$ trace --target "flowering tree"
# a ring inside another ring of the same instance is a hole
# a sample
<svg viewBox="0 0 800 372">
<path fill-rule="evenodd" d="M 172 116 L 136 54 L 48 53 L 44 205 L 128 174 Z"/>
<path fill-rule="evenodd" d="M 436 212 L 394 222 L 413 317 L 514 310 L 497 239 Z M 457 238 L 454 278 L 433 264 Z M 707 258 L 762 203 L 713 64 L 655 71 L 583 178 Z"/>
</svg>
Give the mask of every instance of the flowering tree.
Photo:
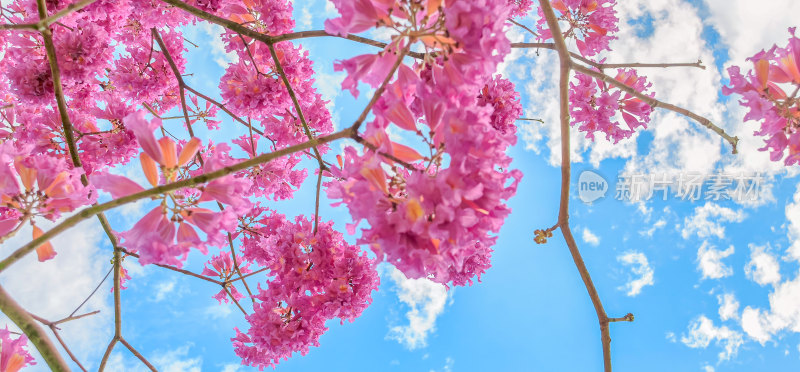
<svg viewBox="0 0 800 372">
<path fill-rule="evenodd" d="M 41 262 L 70 251 L 48 241 L 85 219 L 98 218 L 112 245 L 115 330 L 99 368 L 103 370 L 114 347 L 120 342 L 150 368 L 155 369 L 122 335 L 120 297 L 128 276 L 120 262 L 128 257 L 219 285 L 216 300 L 237 304 L 250 328 L 231 332 L 232 347 L 245 364 L 264 369 L 317 345 L 329 319 L 354 321 L 368 305 L 380 281 L 375 266 L 385 260 L 410 278 L 427 278 L 448 287 L 471 285 L 491 266 L 492 247 L 510 210 L 506 203 L 515 193 L 523 174 L 511 168 L 506 150 L 516 143 L 516 120 L 523 120 L 520 96 L 512 82 L 495 73 L 512 48 L 554 49 L 560 60 L 559 90 L 562 171 L 560 207 L 553 227 L 535 230 L 535 243 L 543 243 L 560 229 L 598 315 L 606 371 L 611 371 L 609 324 L 633 319 L 632 313 L 616 319 L 607 315 L 573 237 L 569 224 L 570 132 L 574 127 L 593 140 L 598 134 L 616 142 L 647 126 L 653 109 L 660 108 L 684 115 L 721 136 L 736 154 L 737 140 L 702 116 L 657 99 L 657 93 L 639 69 L 651 67 L 703 67 L 700 62 L 671 64 L 609 63 L 597 58 L 619 31 L 614 0 L 473 0 L 333 0 L 340 16 L 326 21 L 324 30 L 296 31 L 290 0 L 78 0 L 16 0 L 0 11 L 0 243 L 32 224 L 32 241 L 20 248 L 4 246 L 0 272 L 34 251 Z M 791 165 L 800 160 L 800 110 L 796 96 L 800 87 L 800 41 L 791 29 L 790 45 L 755 54 L 751 72 L 730 68 L 731 85 L 723 93 L 740 95 L 750 111 L 744 119 L 760 120 L 771 159 Z M 353 124 L 335 123 L 314 83 L 314 66 L 298 40 L 331 36 L 375 47 L 375 52 L 335 62 L 334 68 L 348 74 L 340 87 L 358 98 L 361 83 L 371 86 L 369 101 Z M 34 362 L 25 348 L 29 339 L 52 370 L 68 370 L 67 363 L 42 326 L 48 327 L 71 359 L 84 368 L 59 336 L 57 325 L 93 314 L 71 315 L 53 322 L 22 309 L 0 286 L 0 308 L 25 334 L 16 336 L 0 329 L 0 371 L 15 371 Z M 187 84 L 184 42 L 179 27 L 204 22 L 221 25 L 226 49 L 238 56 L 219 82 L 221 102 Z M 290 219 L 269 208 L 292 197 L 311 171 L 316 179 L 315 212 Z M 155 205 L 128 231 L 115 231 L 103 213 L 146 198 Z M 353 216 L 346 233 L 358 235 L 355 246 L 318 213 L 322 192 Z M 148 186 L 109 171 L 130 162 L 139 162 Z M 181 268 L 193 249 L 209 257 L 200 274 Z M 162 122 L 170 111 L 178 111 L 186 133 L 169 133 Z M 511 43 L 506 34 L 514 26 L 535 36 L 537 43 Z M 392 35 L 388 44 L 356 35 L 377 27 Z M 236 138 L 225 137 L 225 125 L 242 125 L 250 134 Z M 194 136 L 197 125 L 216 133 L 215 143 Z M 46 232 L 35 224 L 45 219 L 58 223 Z M 338 155 L 329 146 L 335 142 L 348 143 Z M 112 200 L 99 204 L 99 191 L 110 193 Z M 315 162 L 312 170 L 300 167 L 304 158 Z M 533 29 L 523 23 L 535 17 Z"/>
</svg>

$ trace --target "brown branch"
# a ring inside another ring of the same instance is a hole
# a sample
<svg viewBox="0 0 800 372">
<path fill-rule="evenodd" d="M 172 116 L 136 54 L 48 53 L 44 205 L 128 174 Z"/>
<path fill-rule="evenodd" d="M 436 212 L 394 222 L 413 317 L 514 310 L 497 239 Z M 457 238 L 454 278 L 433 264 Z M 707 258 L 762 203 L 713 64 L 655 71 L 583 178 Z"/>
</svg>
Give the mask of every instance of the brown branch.
<svg viewBox="0 0 800 372">
<path fill-rule="evenodd" d="M 90 294 L 90 295 L 85 298 L 81 304 L 73 310 L 73 312 L 69 315 L 72 316 L 96 293 L 108 277 L 113 271 L 113 264 L 112 267 L 101 281 Z"/>
<path fill-rule="evenodd" d="M 115 335 L 115 337 L 113 337 L 111 341 L 107 347 L 105 352 L 101 360 L 100 366 L 99 366 L 98 370 L 99 372 L 103 372 L 105 368 L 106 364 L 115 345 L 118 340 Z"/>
<path fill-rule="evenodd" d="M 45 29 L 58 20 L 67 15 L 71 13 L 82 9 L 91 4 L 97 0 L 83 0 L 71 4 L 67 6 L 61 10 L 57 12 L 52 15 L 44 17 L 36 24 L 37 29 L 41 31 Z M 40 10 L 40 16 L 43 14 Z"/>
<path fill-rule="evenodd" d="M 352 127 L 354 130 L 353 136 L 357 141 L 358 130 L 365 120 L 371 109 L 383 93 L 384 90 L 391 80 L 394 74 L 402 63 L 403 59 L 408 52 L 409 46 L 407 46 L 399 53 L 398 57 L 389 73 L 381 84 L 376 90 L 365 108 L 364 108 Z"/>
<path fill-rule="evenodd" d="M 153 372 L 157 372 L 156 368 L 141 354 L 130 344 L 122 337 L 120 337 L 119 341 L 135 356 Z"/>
<path fill-rule="evenodd" d="M 24 23 L 18 24 L 11 23 L 7 24 L 0 24 L 0 30 L 13 30 L 17 29 L 26 30 L 24 29 L 33 30 L 37 30 L 38 28 L 38 24 L 36 23 Z"/>
<path fill-rule="evenodd" d="M 579 54 L 574 52 L 569 52 L 570 56 L 575 59 L 577 59 L 586 64 L 601 70 L 609 68 L 660 68 L 683 67 L 693 67 L 702 69 L 706 68 L 699 59 L 697 62 L 667 63 L 640 63 L 636 62 L 626 63 L 598 63 L 586 58 Z M 556 50 L 556 47 L 554 43 L 527 43 L 522 42 L 518 43 L 511 43 L 511 48 L 538 48 Z"/>
<path fill-rule="evenodd" d="M 29 313 L 30 316 L 44 325 L 48 326 L 53 334 L 56 338 L 62 347 L 67 353 L 70 357 L 79 367 L 82 371 L 87 372 L 87 370 L 80 362 L 67 345 L 58 332 L 59 328 L 57 326 L 58 324 L 73 320 L 76 320 L 81 318 L 99 313 L 100 310 L 88 313 L 78 316 L 72 316 L 53 322 L 47 320 L 34 314 Z"/>
<path fill-rule="evenodd" d="M 660 68 L 683 67 L 692 67 L 699 68 L 705 70 L 706 68 L 699 59 L 697 62 L 685 63 L 606 63 L 598 64 L 600 69 L 619 68 Z"/>
<path fill-rule="evenodd" d="M 513 20 L 514 19 L 509 18 L 508 21 L 522 28 L 527 31 L 535 37 L 538 38 L 539 36 L 537 33 L 528 27 L 520 23 Z"/>
<path fill-rule="evenodd" d="M 223 283 L 214 279 L 179 268 L 167 265 L 155 263 L 154 265 L 163 268 L 183 274 L 189 276 L 204 280 L 218 285 L 223 285 Z M 119 248 L 123 253 L 129 256 L 139 259 L 139 255 L 135 253 L 129 251 L 123 248 Z"/>
<path fill-rule="evenodd" d="M 623 322 L 621 321 L 633 322 L 634 320 L 634 315 L 631 313 L 629 313 L 624 316 L 625 317 L 617 318 L 608 318 L 608 322 Z"/>
<path fill-rule="evenodd" d="M 13 323 L 17 325 L 36 348 L 50 369 L 54 371 L 69 371 L 70 369 L 50 339 L 46 336 L 45 332 L 33 317 L 25 310 L 6 292 L 4 288 L 0 284 L 0 309 Z"/>
<path fill-rule="evenodd" d="M 103 356 L 98 371 L 103 372 L 112 351 L 117 342 L 121 340 L 121 264 L 122 258 L 120 253 L 122 248 L 115 248 L 113 252 L 114 278 L 113 286 L 114 288 L 113 294 L 114 298 L 114 318 L 115 328 L 114 335 L 109 343 Z"/>
<path fill-rule="evenodd" d="M 207 96 L 192 88 L 188 85 L 185 85 L 185 89 L 191 92 L 201 98 L 213 104 L 218 107 L 222 110 L 232 118 L 237 121 L 249 128 L 260 135 L 264 136 L 264 132 L 255 128 L 250 124 L 231 112 L 226 106 Z"/>
<path fill-rule="evenodd" d="M 186 85 L 179 71 L 179 70 L 161 37 L 156 29 L 152 27 L 151 31 L 169 64 L 178 82 L 182 110 L 188 132 L 191 137 L 194 137 L 193 129 L 189 118 L 185 100 L 185 95 L 184 88 Z M 165 265 L 158 265 L 182 273 L 216 283 L 225 286 L 221 282 L 177 268 L 173 268 Z M 230 232 L 227 236 L 231 251 L 232 259 L 237 273 L 241 277 L 242 275 L 238 267 L 233 241 Z M 242 281 L 252 301 L 255 301 L 252 293 L 245 280 Z M 198 158 L 201 165 L 204 165 L 203 157 L 198 154 Z M 217 202 L 218 206 L 222 211 L 223 207 L 221 203 Z M 239 34 L 240 37 L 244 43 L 243 37 Z M 252 125 L 248 125 L 252 131 Z M 308 139 L 314 139 L 310 137 Z"/>
<path fill-rule="evenodd" d="M 245 316 L 247 316 L 247 312 L 245 310 L 240 304 L 236 298 L 235 298 L 227 287 L 228 286 L 223 286 L 223 289 L 226 293 L 237 306 Z"/>
<path fill-rule="evenodd" d="M 323 30 L 312 30 L 308 31 L 303 31 L 279 35 L 272 37 L 272 41 L 275 43 L 279 42 L 306 38 L 325 37 L 335 37 L 344 39 L 379 48 L 384 49 L 388 44 L 378 41 L 355 35 L 350 34 L 343 36 L 331 34 Z M 423 53 L 408 51 L 407 55 L 416 59 L 424 59 L 425 54 Z"/>
<path fill-rule="evenodd" d="M 732 153 L 736 155 L 737 151 L 738 137 L 732 137 L 726 133 L 723 129 L 715 125 L 708 119 L 686 109 L 656 99 L 645 95 L 609 76 L 600 72 L 572 63 L 572 68 L 579 72 L 593 77 L 609 84 L 613 85 L 623 91 L 645 102 L 654 108 L 659 107 L 669 110 L 688 117 L 696 121 L 716 133 L 728 142 L 732 147 Z"/>
<path fill-rule="evenodd" d="M 295 93 L 272 44 L 267 44 L 277 72 L 281 78 L 285 86 L 292 101 L 304 131 L 309 140 L 313 139 L 314 137 L 304 115 L 301 107 Z M 322 173 L 326 168 L 326 166 L 322 159 L 322 155 L 316 146 L 312 148 L 319 165 L 319 178 L 317 184 L 317 191 L 315 199 L 315 211 L 313 229 L 313 233 L 316 234 L 318 228 L 319 216 L 319 212 L 320 190 L 319 186 L 321 182 Z"/>
<path fill-rule="evenodd" d="M 569 88 L 568 86 L 572 64 L 568 50 L 549 0 L 538 0 L 554 39 L 556 48 L 559 56 L 560 70 L 559 90 L 562 162 L 561 171 L 562 175 L 560 205 L 557 225 L 560 226 L 563 236 L 593 304 L 600 324 L 603 352 L 604 368 L 605 372 L 611 372 L 610 337 L 608 319 L 598 294 L 572 235 L 568 220 L 570 180 L 571 175 L 570 142 Z"/>
<path fill-rule="evenodd" d="M 31 252 L 38 246 L 51 239 L 65 230 L 90 217 L 105 211 L 146 198 L 186 187 L 196 186 L 257 165 L 268 162 L 274 159 L 310 148 L 317 145 L 352 137 L 356 128 L 350 127 L 340 131 L 305 142 L 268 153 L 207 173 L 190 178 L 162 185 L 84 209 L 65 219 L 60 223 L 37 238 L 12 253 L 6 258 L 0 262 L 0 271 L 5 270 L 9 266 Z"/>
<path fill-rule="evenodd" d="M 241 277 L 226 281 L 225 283 L 232 283 L 241 279 L 243 279 L 268 270 L 270 269 L 268 268 L 264 268 L 257 270 L 258 271 L 251 272 Z"/>
<path fill-rule="evenodd" d="M 59 332 L 55 328 L 55 326 L 50 326 L 51 330 L 58 341 L 69 356 L 73 362 L 75 362 L 82 371 L 87 372 L 89 371 L 84 367 L 73 353 L 68 347 L 65 342 L 61 337 Z"/>
<path fill-rule="evenodd" d="M 231 255 L 234 268 L 240 279 L 241 279 L 244 286 L 253 303 L 255 304 L 255 299 L 253 294 L 243 276 L 239 267 L 239 264 L 237 259 L 235 250 L 231 234 L 228 232 L 227 236 L 230 247 Z M 224 289 L 226 283 L 221 283 Z"/>
<path fill-rule="evenodd" d="M 89 312 L 81 315 L 75 316 L 69 316 L 65 318 L 59 320 L 52 323 L 53 326 L 60 324 L 75 320 L 77 320 L 86 317 L 100 313 L 100 309 L 95 311 Z"/>
</svg>

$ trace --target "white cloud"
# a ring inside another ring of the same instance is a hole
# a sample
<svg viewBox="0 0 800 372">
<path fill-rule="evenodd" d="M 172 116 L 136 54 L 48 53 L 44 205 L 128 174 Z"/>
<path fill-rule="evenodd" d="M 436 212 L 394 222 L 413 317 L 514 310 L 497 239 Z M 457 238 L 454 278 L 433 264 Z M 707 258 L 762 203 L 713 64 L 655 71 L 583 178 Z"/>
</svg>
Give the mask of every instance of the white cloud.
<svg viewBox="0 0 800 372">
<path fill-rule="evenodd" d="M 232 304 L 230 303 L 223 303 L 221 304 L 214 304 L 207 307 L 204 312 L 206 316 L 212 319 L 223 319 L 228 317 L 233 311 Z"/>
<path fill-rule="evenodd" d="M 715 372 L 715 368 L 714 367 L 709 365 L 706 365 L 703 367 L 703 371 L 706 372 Z"/>
<path fill-rule="evenodd" d="M 200 372 L 202 369 L 202 357 L 199 356 L 194 358 L 188 357 L 189 351 L 191 345 L 186 345 L 177 349 L 168 351 L 153 357 L 152 362 L 159 371 L 168 372 Z"/>
<path fill-rule="evenodd" d="M 632 277 L 624 286 L 617 288 L 621 290 L 627 290 L 627 296 L 635 296 L 641 293 L 643 287 L 654 284 L 654 271 L 650 266 L 646 257 L 643 253 L 631 251 L 617 257 L 617 260 L 627 266 L 631 266 Z"/>
<path fill-rule="evenodd" d="M 157 283 L 154 290 L 155 290 L 154 295 L 153 302 L 159 302 L 163 300 L 170 294 L 174 292 L 175 287 L 176 283 L 176 279 L 172 278 L 170 281 Z"/>
<path fill-rule="evenodd" d="M 390 332 L 387 337 L 396 340 L 409 349 L 413 350 L 427 345 L 427 338 L 435 329 L 436 318 L 443 313 L 447 302 L 448 294 L 446 288 L 442 285 L 423 278 L 417 279 L 409 279 L 398 269 L 391 267 L 389 274 L 396 287 L 399 300 L 411 308 L 406 314 L 409 323 L 404 326 L 394 326 L 390 328 Z"/>
<path fill-rule="evenodd" d="M 786 217 L 788 224 L 787 228 L 788 232 L 788 236 L 792 243 L 791 244 L 787 251 L 788 258 L 800 262 L 800 184 L 798 184 L 797 189 L 793 196 L 793 203 L 788 203 L 785 208 Z"/>
<path fill-rule="evenodd" d="M 0 274 L 0 281 L 12 297 L 25 309 L 48 320 L 55 321 L 68 316 L 92 291 L 107 273 L 110 266 L 111 249 L 101 249 L 105 237 L 96 219 L 89 219 L 55 237 L 51 242 L 57 254 L 54 259 L 44 262 L 39 262 L 35 253 L 28 255 Z M 113 329 L 113 307 L 110 300 L 109 291 L 112 281 L 107 281 L 98 291 L 76 314 L 100 310 L 99 314 L 62 324 L 59 333 L 66 343 L 87 369 L 96 369 L 97 365 L 91 361 L 98 361 L 104 351 L 97 343 L 110 341 Z M 26 226 L 15 236 L 3 244 L 4 252 L 8 253 L 29 241 L 32 235 L 31 226 Z M 39 364 L 31 371 L 46 370 L 46 365 L 33 347 L 29 348 Z M 47 232 L 55 223 L 37 220 L 37 225 Z M 6 324 L 11 328 L 17 328 L 0 313 L 0 327 Z M 46 334 L 55 342 L 51 332 Z"/>
<path fill-rule="evenodd" d="M 745 308 L 742 314 L 742 328 L 750 337 L 762 344 L 772 339 L 772 336 L 780 332 L 785 331 L 800 333 L 800 271 L 793 280 L 787 280 L 775 286 L 773 291 L 769 295 L 769 309 L 753 308 L 749 306 Z"/>
<path fill-rule="evenodd" d="M 724 347 L 719 354 L 719 360 L 728 360 L 737 353 L 739 348 L 743 343 L 742 334 L 732 330 L 724 326 L 720 327 L 716 327 L 711 320 L 704 315 L 700 315 L 691 322 L 689 326 L 689 334 L 681 337 L 681 342 L 691 348 L 707 348 L 713 342 L 717 345 Z"/>
<path fill-rule="evenodd" d="M 233 363 L 229 363 L 231 364 L 225 364 L 223 367 L 222 372 L 236 372 L 240 371 L 241 367 L 241 364 Z"/>
<path fill-rule="evenodd" d="M 158 352 L 148 359 L 158 371 L 167 372 L 198 372 L 202 371 L 202 357 L 198 356 L 193 358 L 188 356 L 192 344 L 188 344 L 176 349 Z M 105 370 L 114 371 L 143 372 L 150 371 L 146 366 L 124 349 L 124 345 L 118 344 L 116 351 L 112 353 Z M 229 369 L 226 365 L 224 372 L 234 372 L 238 369 Z"/>
<path fill-rule="evenodd" d="M 745 272 L 746 276 L 757 283 L 762 286 L 769 284 L 775 285 L 780 282 L 781 276 L 779 271 L 780 267 L 777 258 L 768 251 L 770 245 L 764 246 L 757 246 L 750 244 L 751 255 L 750 260 L 745 267 Z"/>
<path fill-rule="evenodd" d="M 723 321 L 731 319 L 738 319 L 739 317 L 738 313 L 739 303 L 735 297 L 735 295 L 731 293 L 725 293 L 725 294 L 717 296 L 720 306 L 719 311 L 720 319 Z"/>
<path fill-rule="evenodd" d="M 723 239 L 725 234 L 725 228 L 721 223 L 728 222 L 742 222 L 747 215 L 742 211 L 735 211 L 729 208 L 720 206 L 712 202 L 707 202 L 705 205 L 695 208 L 693 216 L 684 218 L 684 227 L 681 233 L 684 239 L 688 239 L 692 234 L 696 234 L 699 238 L 705 238 L 713 236 Z"/>
<path fill-rule="evenodd" d="M 221 26 L 207 22 L 200 22 L 199 26 L 210 38 L 209 44 L 211 48 L 211 53 L 214 60 L 220 67 L 227 68 L 230 63 L 238 62 L 238 56 L 233 52 L 225 52 L 225 45 L 221 37 L 225 30 Z"/>
<path fill-rule="evenodd" d="M 733 270 L 722 262 L 722 259 L 726 258 L 734 253 L 734 248 L 732 245 L 724 251 L 716 249 L 716 247 L 711 245 L 705 240 L 697 251 L 697 258 L 698 270 L 700 270 L 702 274 L 702 279 L 717 279 L 729 276 L 733 274 Z"/>
<path fill-rule="evenodd" d="M 659 220 L 655 222 L 651 228 L 645 231 L 642 231 L 641 234 L 650 237 L 652 237 L 655 231 L 662 228 L 667 225 L 666 224 L 666 220 L 662 219 L 659 219 Z"/>
<path fill-rule="evenodd" d="M 598 246 L 600 242 L 600 238 L 589 230 L 588 228 L 584 228 L 583 231 L 583 239 L 586 243 L 594 246 Z"/>
<path fill-rule="evenodd" d="M 440 371 L 443 372 L 451 372 L 453 371 L 454 359 L 450 357 L 446 357 L 445 360 L 445 364 Z M 430 372 L 437 372 L 436 370 L 432 369 L 431 368 Z"/>
<path fill-rule="evenodd" d="M 775 43 L 785 44 L 788 37 L 787 27 L 797 26 L 796 14 L 800 14 L 800 2 L 792 0 L 773 0 L 762 2 L 756 2 L 745 0 L 704 0 L 711 13 L 710 23 L 720 34 L 720 41 L 724 44 L 733 63 L 744 64 L 746 59 L 762 49 L 767 49 Z"/>
</svg>

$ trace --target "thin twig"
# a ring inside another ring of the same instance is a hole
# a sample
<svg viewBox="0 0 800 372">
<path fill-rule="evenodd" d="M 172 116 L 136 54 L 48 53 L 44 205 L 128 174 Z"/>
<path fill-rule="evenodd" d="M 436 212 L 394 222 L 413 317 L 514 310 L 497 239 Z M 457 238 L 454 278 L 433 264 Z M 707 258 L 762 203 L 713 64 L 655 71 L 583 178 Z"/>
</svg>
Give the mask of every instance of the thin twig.
<svg viewBox="0 0 800 372">
<path fill-rule="evenodd" d="M 154 265 L 163 268 L 183 274 L 189 276 L 193 277 L 219 285 L 223 285 L 223 283 L 214 279 L 179 268 L 167 265 L 155 263 Z M 138 259 L 139 255 L 135 253 L 122 249 L 120 250 L 127 255 Z"/>
<path fill-rule="evenodd" d="M 70 316 L 72 316 L 95 294 L 113 271 L 113 265 L 112 267 L 107 273 L 101 281 L 90 294 L 90 295 L 85 298 L 81 304 L 74 309 L 72 313 L 70 313 Z"/>
<path fill-rule="evenodd" d="M 120 342 L 135 356 L 153 372 L 157 372 L 156 368 L 141 354 L 130 344 L 122 337 L 120 337 Z"/>
</svg>

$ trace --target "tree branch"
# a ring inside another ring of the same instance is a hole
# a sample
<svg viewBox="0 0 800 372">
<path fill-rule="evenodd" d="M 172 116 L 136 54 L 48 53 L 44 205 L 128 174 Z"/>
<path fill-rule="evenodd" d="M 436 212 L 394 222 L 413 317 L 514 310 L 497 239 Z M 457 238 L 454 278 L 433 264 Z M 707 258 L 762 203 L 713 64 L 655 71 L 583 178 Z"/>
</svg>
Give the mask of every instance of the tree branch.
<svg viewBox="0 0 800 372">
<path fill-rule="evenodd" d="M 715 125 L 708 119 L 688 110 L 656 99 L 645 95 L 609 76 L 600 72 L 572 63 L 572 68 L 579 72 L 593 77 L 609 84 L 613 85 L 623 91 L 645 102 L 653 108 L 660 107 L 688 117 L 696 121 L 716 133 L 729 143 L 732 147 L 732 153 L 737 154 L 738 137 L 732 137 L 726 133 L 723 129 Z"/>
<path fill-rule="evenodd" d="M 605 372 L 611 372 L 610 339 L 608 319 L 598 294 L 572 235 L 568 219 L 570 180 L 571 175 L 570 142 L 569 87 L 570 72 L 572 63 L 568 50 L 549 0 L 539 0 L 540 5 L 555 41 L 555 45 L 558 52 L 560 64 L 559 96 L 560 102 L 560 108 L 562 171 L 561 193 L 558 220 L 563 236 L 593 304 L 600 324 L 603 352 L 604 368 Z"/>
<path fill-rule="evenodd" d="M 70 369 L 50 339 L 46 336 L 45 332 L 32 316 L 24 309 L 6 292 L 4 288 L 0 284 L 0 310 L 13 322 L 18 326 L 36 348 L 50 369 L 54 371 L 69 371 Z"/>
<path fill-rule="evenodd" d="M 283 156 L 310 148 L 316 145 L 322 144 L 345 138 L 351 137 L 355 130 L 353 126 L 340 131 L 276 151 L 268 153 L 207 173 L 183 180 L 159 186 L 84 209 L 63 221 L 37 238 L 15 251 L 5 259 L 0 262 L 0 272 L 4 270 L 9 266 L 31 252 L 37 247 L 65 230 L 90 217 L 105 211 L 142 199 L 187 187 L 199 185 L 210 181 L 272 160 Z"/>
</svg>

